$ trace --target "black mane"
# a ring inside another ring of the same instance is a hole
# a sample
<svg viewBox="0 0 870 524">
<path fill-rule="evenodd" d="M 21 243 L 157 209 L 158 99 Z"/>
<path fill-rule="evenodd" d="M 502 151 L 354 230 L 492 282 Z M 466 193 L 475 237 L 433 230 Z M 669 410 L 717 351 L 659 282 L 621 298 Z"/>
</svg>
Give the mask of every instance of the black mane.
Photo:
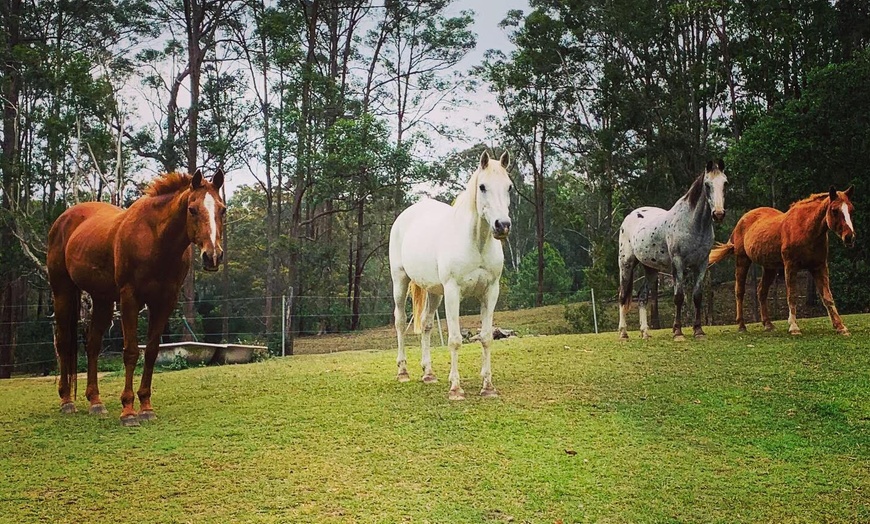
<svg viewBox="0 0 870 524">
<path fill-rule="evenodd" d="M 689 204 L 691 209 L 695 209 L 704 194 L 704 182 L 705 174 L 702 174 L 697 177 L 688 191 L 685 196 Z"/>
</svg>

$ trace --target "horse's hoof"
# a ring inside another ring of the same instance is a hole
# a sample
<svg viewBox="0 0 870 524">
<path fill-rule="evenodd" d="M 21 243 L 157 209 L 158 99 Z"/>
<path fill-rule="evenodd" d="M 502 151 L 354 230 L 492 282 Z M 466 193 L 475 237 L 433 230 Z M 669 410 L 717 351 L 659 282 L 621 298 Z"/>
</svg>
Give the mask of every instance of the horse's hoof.
<svg viewBox="0 0 870 524">
<path fill-rule="evenodd" d="M 620 333 L 618 339 L 621 341 L 625 341 L 629 340 L 629 337 L 627 333 Z"/>
<path fill-rule="evenodd" d="M 457 389 L 451 389 L 449 392 L 448 399 L 452 401 L 458 401 L 465 400 L 465 394 L 463 389 L 459 388 Z"/>
<path fill-rule="evenodd" d="M 156 415 L 154 410 L 143 410 L 139 412 L 138 417 L 140 421 L 150 421 L 156 419 Z"/>
<path fill-rule="evenodd" d="M 696 333 L 695 335 L 694 333 L 694 338 L 697 340 L 706 340 L 707 337 L 705 333 Z"/>
<path fill-rule="evenodd" d="M 764 331 L 769 332 L 774 331 L 775 328 L 773 324 L 767 324 L 765 325 L 764 326 Z"/>
<path fill-rule="evenodd" d="M 678 335 L 674 335 L 673 340 L 675 342 L 682 342 L 686 341 L 686 339 L 684 335 L 680 334 Z"/>
<path fill-rule="evenodd" d="M 496 389 L 495 388 L 490 386 L 490 387 L 482 389 L 480 392 L 480 396 L 484 398 L 497 398 L 499 395 Z"/>
<path fill-rule="evenodd" d="M 798 335 L 802 335 L 800 329 L 796 328 L 794 329 L 789 329 L 789 333 L 792 335 L 796 336 Z"/>
<path fill-rule="evenodd" d="M 651 339 L 651 337 L 649 333 L 647 332 L 643 332 L 642 334 L 642 338 L 643 340 L 647 340 Z"/>
<path fill-rule="evenodd" d="M 108 411 L 103 404 L 92 404 L 89 409 L 89 413 L 92 415 L 98 415 L 103 416 L 108 414 Z"/>
<path fill-rule="evenodd" d="M 738 333 L 746 333 L 747 331 L 747 329 L 745 325 L 740 325 L 738 328 Z"/>
<path fill-rule="evenodd" d="M 847 328 L 844 327 L 840 329 L 839 328 L 838 332 L 840 335 L 847 336 L 851 336 L 851 335 Z"/>
<path fill-rule="evenodd" d="M 72 414 L 77 412 L 74 402 L 67 402 L 61 405 L 61 413 L 68 414 Z"/>
<path fill-rule="evenodd" d="M 136 427 L 140 426 L 139 418 L 137 414 L 132 414 L 130 415 L 122 416 L 120 419 L 121 426 L 126 427 Z"/>
<path fill-rule="evenodd" d="M 422 377 L 422 382 L 428 384 L 432 384 L 437 383 L 438 379 L 437 378 L 434 374 L 427 374 Z"/>
<path fill-rule="evenodd" d="M 406 370 L 405 372 L 401 372 L 397 374 L 397 378 L 398 382 L 403 383 L 408 382 L 411 380 L 409 375 Z"/>
</svg>

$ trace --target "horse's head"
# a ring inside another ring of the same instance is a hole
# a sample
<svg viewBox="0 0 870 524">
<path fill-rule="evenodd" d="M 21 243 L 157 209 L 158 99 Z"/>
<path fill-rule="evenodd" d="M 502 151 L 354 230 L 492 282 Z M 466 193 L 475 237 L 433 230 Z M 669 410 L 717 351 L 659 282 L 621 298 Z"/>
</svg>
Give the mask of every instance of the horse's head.
<svg viewBox="0 0 870 524">
<path fill-rule="evenodd" d="M 477 188 L 468 188 L 476 191 L 476 206 L 478 215 L 490 225 L 494 239 L 504 240 L 509 234 L 511 226 L 511 221 L 509 213 L 510 201 L 510 192 L 512 188 L 512 183 L 507 173 L 509 165 L 509 156 L 507 152 L 503 153 L 498 163 L 490 161 L 488 153 L 484 151 L 480 159 L 480 165 L 476 179 Z"/>
<path fill-rule="evenodd" d="M 852 219 L 854 211 L 854 207 L 851 201 L 851 197 L 853 192 L 853 186 L 851 186 L 843 192 L 838 192 L 832 185 L 829 191 L 829 203 L 826 214 L 826 221 L 828 228 L 839 236 L 845 245 L 849 247 L 854 247 L 855 241 L 855 231 Z"/>
<path fill-rule="evenodd" d="M 725 187 L 727 183 L 727 177 L 724 172 L 725 166 L 723 159 L 719 159 L 715 164 L 712 160 L 707 163 L 704 178 L 704 189 L 708 204 L 711 210 L 713 219 L 719 223 L 725 218 Z"/>
<path fill-rule="evenodd" d="M 192 179 L 188 199 L 187 232 L 190 239 L 200 249 L 203 267 L 207 271 L 217 271 L 223 256 L 223 250 L 221 244 L 221 235 L 226 208 L 220 196 L 219 192 L 224 180 L 224 172 L 219 168 L 210 182 L 203 177 L 202 172 L 198 169 Z"/>
</svg>

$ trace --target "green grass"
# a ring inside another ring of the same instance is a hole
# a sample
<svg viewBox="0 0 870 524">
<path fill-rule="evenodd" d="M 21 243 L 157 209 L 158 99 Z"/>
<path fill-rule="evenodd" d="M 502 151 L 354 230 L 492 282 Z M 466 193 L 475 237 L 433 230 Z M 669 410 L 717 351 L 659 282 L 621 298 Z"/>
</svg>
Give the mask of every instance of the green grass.
<svg viewBox="0 0 870 524">
<path fill-rule="evenodd" d="M 91 418 L 81 397 L 78 415 L 61 416 L 51 380 L 19 379 L 0 382 L 0 522 L 411 522 L 415 523 L 516 522 L 870 522 L 870 315 L 846 316 L 852 338 L 834 336 L 826 319 L 801 319 L 802 337 L 789 337 L 781 320 L 775 333 L 763 333 L 756 324 L 743 336 L 730 327 L 708 328 L 709 340 L 673 344 L 667 331 L 656 331 L 652 341 L 617 342 L 615 334 L 524 337 L 494 343 L 494 380 L 502 398 L 482 399 L 473 394 L 480 386 L 478 345 L 465 345 L 459 362 L 468 401 L 450 404 L 447 399 L 448 352 L 442 348 L 433 353 L 439 384 L 396 383 L 393 339 L 372 337 L 371 351 L 298 356 L 242 366 L 225 366 L 161 373 L 154 378 L 154 399 L 159 419 L 135 429 L 118 426 L 120 377 L 112 374 L 100 382 L 112 416 L 106 419 Z M 409 356 L 416 364 L 420 351 L 412 349 Z"/>
</svg>

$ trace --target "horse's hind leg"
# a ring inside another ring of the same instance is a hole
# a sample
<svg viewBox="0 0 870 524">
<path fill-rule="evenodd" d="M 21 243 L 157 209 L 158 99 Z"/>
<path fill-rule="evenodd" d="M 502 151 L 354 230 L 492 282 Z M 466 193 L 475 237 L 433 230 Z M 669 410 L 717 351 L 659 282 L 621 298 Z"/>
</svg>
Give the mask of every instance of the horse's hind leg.
<svg viewBox="0 0 870 524">
<path fill-rule="evenodd" d="M 89 413 L 93 414 L 104 415 L 107 411 L 100 398 L 97 375 L 97 363 L 101 348 L 103 335 L 111 322 L 114 302 L 94 299 L 90 325 L 88 329 L 86 349 L 88 362 L 86 397 L 90 403 Z"/>
<path fill-rule="evenodd" d="M 140 403 L 140 409 L 138 413 L 139 420 L 151 420 L 156 418 L 151 401 L 151 386 L 154 368 L 159 348 L 160 338 L 163 332 L 174 307 L 178 289 L 167 295 L 165 299 L 147 304 L 149 313 L 148 336 L 144 356 L 143 371 L 137 396 Z"/>
<path fill-rule="evenodd" d="M 735 289 L 736 311 L 736 321 L 739 332 L 746 332 L 746 327 L 743 312 L 743 304 L 744 300 L 746 279 L 751 263 L 748 257 L 742 257 L 738 254 L 735 258 L 736 267 L 735 270 Z"/>
<path fill-rule="evenodd" d="M 778 268 L 763 268 L 763 274 L 762 279 L 759 283 L 757 292 L 758 296 L 758 301 L 760 305 L 762 325 L 766 331 L 772 331 L 774 326 L 770 319 L 767 304 L 767 300 L 770 288 L 776 278 L 778 272 Z"/>
<path fill-rule="evenodd" d="M 638 304 L 640 324 L 640 329 L 643 339 L 650 339 L 649 326 L 647 322 L 647 311 L 646 306 L 649 301 L 651 292 L 655 289 L 657 281 L 658 270 L 644 266 L 645 274 L 645 280 L 638 296 Z"/>
<path fill-rule="evenodd" d="M 621 254 L 620 259 L 619 309 L 619 318 L 618 335 L 620 339 L 628 339 L 626 316 L 630 308 L 633 282 L 633 275 L 634 269 L 638 262 L 637 258 L 630 254 L 624 261 Z"/>
<path fill-rule="evenodd" d="M 824 265 L 811 271 L 819 294 L 827 310 L 833 326 L 836 331 L 842 335 L 849 336 L 850 334 L 848 330 L 842 321 L 835 305 L 830 288 L 827 263 Z"/>
<path fill-rule="evenodd" d="M 499 291 L 499 284 L 496 280 L 487 289 L 481 302 L 481 325 L 480 340 L 482 347 L 482 365 L 480 374 L 482 378 L 482 387 L 479 395 L 485 397 L 497 397 L 498 394 L 492 383 L 492 379 L 490 353 L 490 347 L 493 340 L 493 314 L 498 299 Z"/>
<path fill-rule="evenodd" d="M 398 367 L 397 378 L 399 382 L 408 382 L 410 379 L 407 368 L 404 339 L 405 331 L 407 327 L 407 316 L 405 311 L 405 307 L 410 279 L 401 269 L 392 271 L 394 307 L 394 324 L 397 336 L 398 347 L 397 364 Z"/>
<path fill-rule="evenodd" d="M 76 409 L 72 397 L 72 389 L 71 378 L 75 379 L 77 360 L 77 329 L 81 294 L 71 281 L 59 291 L 58 285 L 53 281 L 53 294 L 55 318 L 55 330 L 54 337 L 59 366 L 59 375 L 58 392 L 61 400 L 61 412 L 66 413 L 75 413 Z"/>
<path fill-rule="evenodd" d="M 443 298 L 439 295 L 434 295 L 428 292 L 426 300 L 426 309 L 423 319 L 423 329 L 421 337 L 421 347 L 422 351 L 421 362 L 423 373 L 422 381 L 425 383 L 434 383 L 438 381 L 432 370 L 431 357 L 431 334 L 434 324 L 434 320 L 436 312 Z"/>
<path fill-rule="evenodd" d="M 788 321 L 789 325 L 789 333 L 793 335 L 800 335 L 801 333 L 796 321 L 797 278 L 798 272 L 798 268 L 789 264 L 785 264 L 785 279 L 787 291 L 787 298 L 789 313 Z"/>
</svg>

